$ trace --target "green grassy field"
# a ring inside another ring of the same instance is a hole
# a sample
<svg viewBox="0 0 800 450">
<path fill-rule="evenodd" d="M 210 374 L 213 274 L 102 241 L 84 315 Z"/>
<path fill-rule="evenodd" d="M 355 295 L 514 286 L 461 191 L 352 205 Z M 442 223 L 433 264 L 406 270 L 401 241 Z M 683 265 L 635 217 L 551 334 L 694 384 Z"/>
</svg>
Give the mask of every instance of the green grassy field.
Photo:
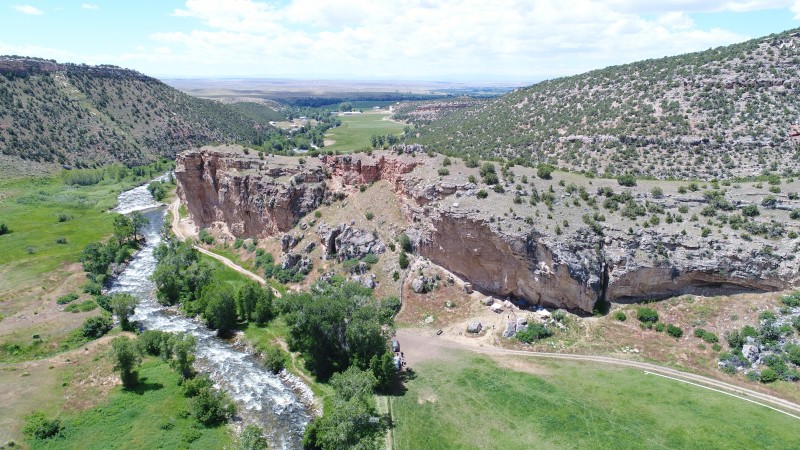
<svg viewBox="0 0 800 450">
<path fill-rule="evenodd" d="M 383 120 L 387 115 L 383 113 L 370 113 L 356 115 L 338 117 L 342 122 L 341 126 L 330 129 L 326 135 L 326 139 L 330 139 L 336 142 L 324 149 L 345 152 L 357 150 L 365 148 L 371 148 L 371 137 L 374 135 L 380 135 L 393 134 L 398 135 L 402 133 L 404 125 L 393 121 Z"/>
<path fill-rule="evenodd" d="M 97 184 L 89 186 L 67 185 L 57 176 L 0 181 L 0 223 L 5 223 L 12 232 L 0 237 L 0 291 L 31 281 L 68 263 L 77 261 L 84 247 L 91 242 L 100 240 L 112 233 L 113 214 L 106 214 L 107 210 L 115 206 L 117 195 L 122 191 L 136 186 L 165 171 L 166 167 L 154 171 L 151 166 L 142 177 L 131 175 L 121 180 L 109 176 Z M 58 221 L 61 215 L 67 217 L 66 221 Z M 65 243 L 56 243 L 61 238 L 65 239 Z"/>
<path fill-rule="evenodd" d="M 509 448 L 671 448 L 679 449 L 743 448 L 800 448 L 800 434 L 796 433 L 799 420 L 728 396 L 659 377 L 646 375 L 637 370 L 568 362 L 535 362 L 515 360 L 531 373 L 500 367 L 493 360 L 464 353 L 454 353 L 436 361 L 428 361 L 416 365 L 417 378 L 408 382 L 405 394 L 394 399 L 396 448 L 457 449 Z"/>
<path fill-rule="evenodd" d="M 206 428 L 197 424 L 196 420 L 187 414 L 188 402 L 178 385 L 178 375 L 167 363 L 155 358 L 150 358 L 140 368 L 140 383 L 138 387 L 130 391 L 117 387 L 110 394 L 107 403 L 85 411 L 62 416 L 63 430 L 59 436 L 45 440 L 34 440 L 30 442 L 32 449 L 87 449 L 174 448 L 219 449 L 232 446 L 232 440 L 227 427 Z"/>
</svg>

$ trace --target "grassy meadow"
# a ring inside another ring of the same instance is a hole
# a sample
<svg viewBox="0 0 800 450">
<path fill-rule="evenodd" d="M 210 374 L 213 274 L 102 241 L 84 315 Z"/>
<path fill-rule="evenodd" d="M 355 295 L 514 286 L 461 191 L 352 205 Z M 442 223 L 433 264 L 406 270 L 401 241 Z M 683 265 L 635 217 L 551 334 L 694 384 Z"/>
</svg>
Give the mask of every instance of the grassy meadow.
<svg viewBox="0 0 800 450">
<path fill-rule="evenodd" d="M 34 281 L 37 277 L 61 267 L 65 264 L 76 262 L 85 246 L 91 242 L 101 240 L 112 233 L 113 215 L 105 212 L 115 206 L 117 195 L 122 191 L 136 186 L 170 169 L 170 163 L 146 166 L 134 172 L 117 167 L 83 171 L 73 171 L 73 173 L 102 173 L 103 180 L 91 185 L 67 184 L 61 175 L 10 180 L 0 180 L 0 223 L 5 223 L 11 232 L 0 237 L 0 293 L 17 285 Z"/>
<path fill-rule="evenodd" d="M 325 138 L 336 141 L 335 143 L 325 147 L 325 150 L 347 152 L 367 148 L 371 148 L 371 137 L 374 135 L 401 134 L 405 125 L 400 123 L 383 119 L 389 117 L 384 113 L 377 113 L 368 112 L 358 115 L 343 116 L 339 117 L 342 123 L 341 126 L 331 129 L 326 133 Z"/>
<path fill-rule="evenodd" d="M 118 386 L 111 391 L 105 403 L 84 411 L 61 415 L 63 428 L 59 436 L 47 439 L 30 441 L 32 449 L 87 449 L 174 448 L 213 449 L 231 448 L 232 439 L 226 426 L 208 428 L 197 425 L 197 421 L 187 413 L 188 399 L 184 397 L 178 384 L 179 376 L 167 363 L 157 358 L 148 358 L 139 369 L 140 384 L 130 391 Z"/>
<path fill-rule="evenodd" d="M 625 448 L 724 449 L 747 448 L 800 448 L 800 434 L 796 433 L 798 420 L 753 404 L 711 391 L 643 373 L 639 370 L 571 362 L 538 361 L 513 357 L 502 361 L 505 368 L 489 358 L 465 353 L 447 353 L 440 359 L 415 364 L 416 377 L 407 383 L 407 392 L 393 400 L 396 448 L 458 449 L 509 448 Z"/>
</svg>

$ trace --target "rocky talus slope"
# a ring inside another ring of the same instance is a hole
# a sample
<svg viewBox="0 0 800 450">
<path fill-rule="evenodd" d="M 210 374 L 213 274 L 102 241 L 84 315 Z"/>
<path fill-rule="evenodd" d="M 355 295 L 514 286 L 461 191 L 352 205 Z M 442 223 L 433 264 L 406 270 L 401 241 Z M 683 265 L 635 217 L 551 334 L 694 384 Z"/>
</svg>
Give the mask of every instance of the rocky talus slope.
<svg viewBox="0 0 800 450">
<path fill-rule="evenodd" d="M 741 291 L 770 291 L 784 288 L 798 281 L 798 268 L 793 256 L 798 247 L 792 210 L 800 208 L 799 202 L 784 196 L 759 211 L 756 218 L 744 216 L 738 211 L 761 200 L 758 186 L 740 185 L 735 188 L 684 194 L 680 183 L 666 184 L 658 195 L 648 193 L 649 185 L 622 189 L 615 180 L 592 179 L 556 172 L 551 180 L 535 179 L 535 170 L 516 166 L 504 172 L 498 189 L 482 199 L 478 192 L 487 190 L 476 179 L 478 168 L 469 168 L 457 161 L 449 167 L 449 175 L 441 175 L 442 157 L 381 152 L 309 158 L 302 163 L 296 158 L 246 154 L 240 147 L 209 147 L 180 153 L 176 173 L 180 196 L 200 228 L 213 227 L 237 237 L 262 237 L 309 227 L 305 216 L 316 209 L 359 194 L 359 186 L 387 179 L 402 202 L 407 228 L 418 254 L 462 277 L 479 291 L 526 300 L 531 303 L 591 312 L 599 301 L 622 302 L 696 292 L 708 295 Z M 330 231 L 318 242 L 324 249 L 333 247 Z M 626 206 L 622 209 L 608 205 L 615 197 Z M 782 186 L 786 189 L 800 189 L 799 182 Z M 721 211 L 710 213 L 715 204 Z"/>
</svg>

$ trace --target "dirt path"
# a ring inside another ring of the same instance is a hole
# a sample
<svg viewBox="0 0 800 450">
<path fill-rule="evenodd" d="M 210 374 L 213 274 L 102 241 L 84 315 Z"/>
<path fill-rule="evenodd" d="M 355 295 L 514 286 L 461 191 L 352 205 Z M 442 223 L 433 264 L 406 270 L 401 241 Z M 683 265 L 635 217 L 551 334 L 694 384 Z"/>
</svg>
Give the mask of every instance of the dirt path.
<svg viewBox="0 0 800 450">
<path fill-rule="evenodd" d="M 800 413 L 800 405 L 771 395 L 744 388 L 711 378 L 648 363 L 600 356 L 521 351 L 489 346 L 477 342 L 473 345 L 469 343 L 454 339 L 446 334 L 437 336 L 435 331 L 420 329 L 399 329 L 397 333 L 397 338 L 401 344 L 401 348 L 408 363 L 412 367 L 418 363 L 429 359 L 440 358 L 443 351 L 448 349 L 459 350 L 465 350 L 492 356 L 508 355 L 591 362 L 636 368 L 644 371 L 673 377 L 679 381 L 695 383 L 702 387 L 718 389 L 728 394 L 735 394 L 746 398 L 742 400 L 752 401 L 763 406 L 771 407 L 757 401 L 778 407 L 781 411 L 796 414 Z"/>
<path fill-rule="evenodd" d="M 235 263 L 228 258 L 221 256 L 197 245 L 192 246 L 203 254 L 215 259 L 230 268 L 263 285 L 268 285 L 265 279 Z M 172 217 L 172 229 L 176 236 L 181 240 L 186 240 L 191 234 L 181 222 L 179 212 L 180 202 L 177 197 L 169 206 Z M 271 288 L 276 297 L 282 296 L 276 289 Z"/>
</svg>

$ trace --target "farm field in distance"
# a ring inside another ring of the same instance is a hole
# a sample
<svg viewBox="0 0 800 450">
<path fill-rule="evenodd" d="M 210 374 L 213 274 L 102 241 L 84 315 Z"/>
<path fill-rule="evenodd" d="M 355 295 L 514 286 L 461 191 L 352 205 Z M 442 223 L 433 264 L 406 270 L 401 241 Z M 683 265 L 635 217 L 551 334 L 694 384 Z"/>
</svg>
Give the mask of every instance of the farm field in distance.
<svg viewBox="0 0 800 450">
<path fill-rule="evenodd" d="M 325 135 L 325 139 L 335 141 L 330 145 L 326 145 L 325 150 L 329 150 L 343 152 L 348 152 L 367 148 L 371 148 L 371 137 L 374 135 L 401 134 L 404 128 L 404 124 L 384 119 L 388 117 L 387 112 L 366 112 L 362 114 L 339 116 L 342 125 L 338 127 L 330 129 Z"/>
</svg>

